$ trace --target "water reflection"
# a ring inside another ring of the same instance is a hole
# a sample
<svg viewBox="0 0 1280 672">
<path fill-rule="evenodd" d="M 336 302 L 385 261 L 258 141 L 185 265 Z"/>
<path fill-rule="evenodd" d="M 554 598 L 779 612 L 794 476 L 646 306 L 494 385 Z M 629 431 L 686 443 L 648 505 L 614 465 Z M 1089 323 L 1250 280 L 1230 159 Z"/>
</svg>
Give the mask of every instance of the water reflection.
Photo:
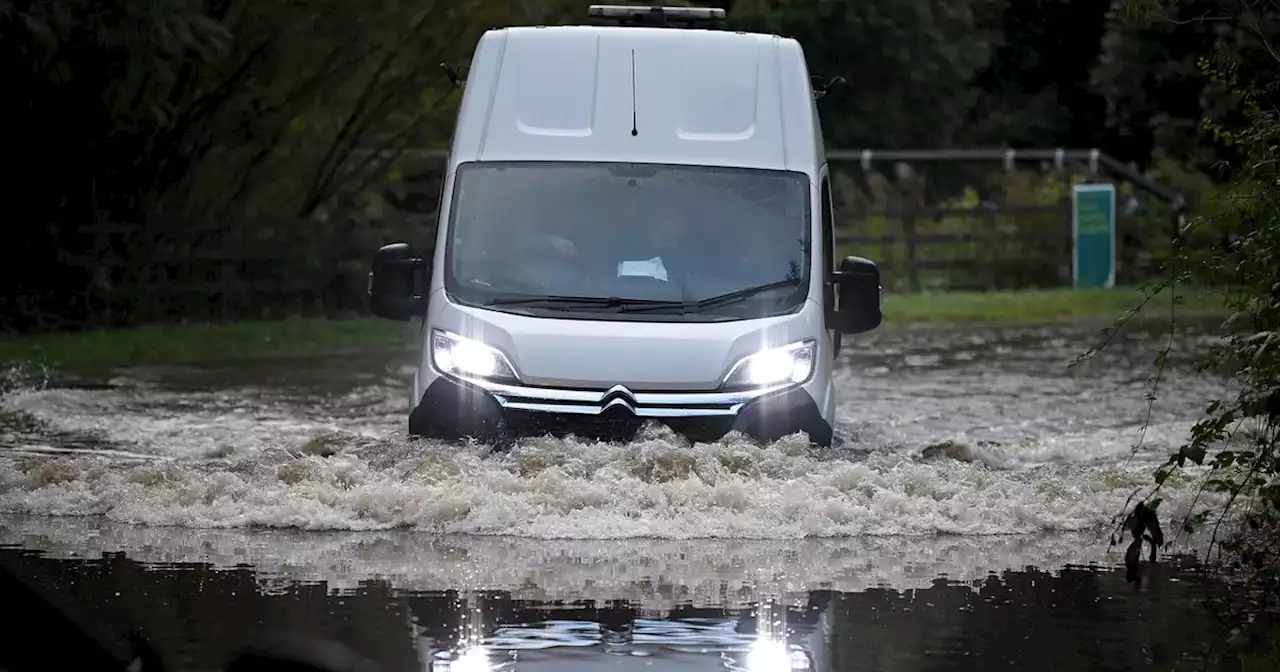
<svg viewBox="0 0 1280 672">
<path fill-rule="evenodd" d="M 293 585 L 322 583 L 334 590 L 355 590 L 371 577 L 383 578 L 400 591 L 428 592 L 465 588 L 502 588 L 514 599 L 532 603 L 627 602 L 647 617 L 663 615 L 675 605 L 745 606 L 764 584 L 778 587 L 778 598 L 788 602 L 805 601 L 815 589 L 855 593 L 882 586 L 902 590 L 930 588 L 938 577 L 968 584 L 981 583 L 992 571 L 1029 566 L 1057 567 L 1121 562 L 1122 550 L 1108 554 L 1106 533 L 978 536 L 943 535 L 774 540 L 695 539 L 549 540 L 486 536 L 440 536 L 405 530 L 353 534 L 254 529 L 199 529 L 126 525 L 95 517 L 8 516 L 0 521 L 0 543 L 46 552 L 51 557 L 77 559 L 124 553 L 133 560 L 154 564 L 203 563 L 215 568 L 254 567 L 263 589 L 287 591 Z"/>
<path fill-rule="evenodd" d="M 506 647 L 494 646 L 491 640 L 496 633 L 488 630 L 484 613 L 478 598 L 459 599 L 457 613 L 459 620 L 456 639 L 447 642 L 447 648 L 437 651 L 427 648 L 429 669 L 445 672 L 494 672 L 513 668 L 515 661 L 511 651 L 504 660 L 497 655 L 497 650 Z M 431 640 L 425 641 L 419 636 L 419 647 Z"/>
<path fill-rule="evenodd" d="M 110 389 L 28 390 L 5 398 L 0 421 L 0 510 L 54 515 L 0 517 L 0 542 L 45 553 L 18 559 L 112 627 L 139 626 L 181 670 L 218 670 L 233 651 L 277 630 L 341 642 L 390 670 L 753 670 L 1136 669 L 1197 669 L 1213 625 L 1193 604 L 1201 589 L 1196 578 L 1162 564 L 1139 592 L 1123 582 L 1096 533 L 1151 472 L 1141 459 L 1162 460 L 1184 437 L 1212 382 L 1185 367 L 1170 372 L 1140 458 L 1130 465 L 1131 446 L 1149 410 L 1143 398 L 1157 334 L 1132 332 L 1093 364 L 1068 371 L 1065 366 L 1085 347 L 1078 328 L 878 332 L 849 345 L 841 374 L 841 416 L 859 451 L 833 456 L 732 444 L 688 447 L 658 435 L 628 449 L 546 441 L 502 457 L 452 445 L 413 445 L 386 437 L 403 426 L 405 369 L 375 357 L 364 363 L 342 358 L 129 372 Z M 964 453 L 921 460 L 920 449 L 949 438 L 968 446 Z M 342 533 L 262 530 L 262 526 L 380 531 Z M 1188 486 L 1168 493 L 1173 508 L 1199 494 Z M 434 528 L 486 533 L 483 537 L 426 534 Z M 152 523 L 155 528 L 112 524 L 106 518 Z M 686 539 L 714 534 L 737 539 Z"/>
<path fill-rule="evenodd" d="M 788 622 L 789 611 L 774 601 L 767 601 L 759 606 L 752 616 L 755 622 L 755 635 L 748 644 L 745 656 L 735 652 L 725 654 L 726 668 L 747 672 L 781 672 L 795 670 L 823 669 L 815 665 L 816 661 L 813 650 L 821 651 L 825 648 L 823 638 L 812 636 L 817 632 L 812 624 L 801 621 L 794 630 Z"/>
<path fill-rule="evenodd" d="M 744 609 L 676 607 L 659 619 L 639 617 L 640 609 L 624 600 L 612 600 L 601 606 L 588 602 L 563 605 L 515 601 L 505 592 L 461 596 L 453 602 L 453 616 L 443 628 L 426 625 L 443 615 L 432 610 L 416 624 L 417 640 L 432 670 L 471 672 L 510 670 L 572 669 L 578 664 L 597 669 L 605 655 L 610 669 L 626 666 L 629 659 L 638 667 L 668 669 L 725 669 L 746 672 L 783 672 L 827 669 L 818 663 L 823 657 L 827 630 L 816 626 L 831 598 L 822 593 L 818 602 L 790 608 L 772 598 Z M 416 593 L 405 598 L 421 608 L 430 594 Z"/>
<path fill-rule="evenodd" d="M 505 594 L 466 596 L 455 601 L 457 624 L 453 632 L 428 631 L 420 626 L 419 645 L 425 652 L 431 670 L 462 672 L 487 672 L 501 670 L 574 669 L 578 664 L 597 670 L 604 654 L 610 670 L 631 665 L 648 669 L 724 669 L 745 672 L 784 672 L 829 669 L 822 663 L 830 631 L 825 615 L 830 593 L 814 594 L 817 600 L 791 609 L 772 597 L 742 610 L 677 607 L 660 619 L 638 617 L 639 609 L 625 601 L 611 601 L 602 607 L 591 604 L 561 605 L 509 602 Z M 420 594 L 406 598 L 412 601 L 425 597 Z"/>
<path fill-rule="evenodd" d="M 974 584 L 937 579 L 924 589 L 873 588 L 849 592 L 817 589 L 783 598 L 787 586 L 761 581 L 743 601 L 730 598 L 720 605 L 674 604 L 660 611 L 625 600 L 524 600 L 509 590 L 399 590 L 383 579 L 369 579 L 352 588 L 336 590 L 325 583 L 273 581 L 247 566 L 223 570 L 196 563 L 140 563 L 116 553 L 81 559 L 58 559 L 34 552 L 0 548 L 0 562 L 15 566 L 82 604 L 86 617 L 119 630 L 138 627 L 175 670 L 218 670 L 239 648 L 261 643 L 267 632 L 337 642 L 377 662 L 382 670 L 569 672 L 592 670 L 736 670 L 751 672 L 876 670 L 1011 669 L 1199 669 L 1213 633 L 1210 614 L 1190 606 L 1202 589 L 1199 577 L 1175 565 L 1159 565 L 1148 588 L 1136 590 L 1124 582 L 1122 570 L 1070 567 L 1054 572 L 1027 568 L 994 573 Z"/>
</svg>

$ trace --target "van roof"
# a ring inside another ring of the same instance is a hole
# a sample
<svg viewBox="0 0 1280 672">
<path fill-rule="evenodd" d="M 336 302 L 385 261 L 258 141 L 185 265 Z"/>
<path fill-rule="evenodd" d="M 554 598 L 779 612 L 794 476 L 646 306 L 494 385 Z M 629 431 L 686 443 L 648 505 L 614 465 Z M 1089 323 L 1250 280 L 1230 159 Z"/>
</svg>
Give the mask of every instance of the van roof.
<svg viewBox="0 0 1280 672">
<path fill-rule="evenodd" d="M 509 27 L 486 32 L 479 42 L 469 71 L 450 162 L 531 160 L 624 161 L 787 169 L 811 173 L 822 158 L 822 138 L 803 52 L 795 40 L 772 35 L 712 30 L 606 26 Z"/>
</svg>

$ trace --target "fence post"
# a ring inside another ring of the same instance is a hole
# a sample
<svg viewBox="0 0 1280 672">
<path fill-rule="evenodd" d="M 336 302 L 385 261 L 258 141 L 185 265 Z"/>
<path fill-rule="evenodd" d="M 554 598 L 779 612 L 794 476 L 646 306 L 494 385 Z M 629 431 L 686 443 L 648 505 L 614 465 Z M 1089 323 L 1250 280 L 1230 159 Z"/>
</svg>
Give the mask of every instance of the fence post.
<svg viewBox="0 0 1280 672">
<path fill-rule="evenodd" d="M 996 249 L 998 238 L 998 223 L 996 211 L 990 208 L 984 208 L 982 215 L 986 238 L 980 248 L 989 254 L 978 254 L 978 262 L 985 267 L 982 274 L 987 291 L 995 290 L 998 280 L 998 270 L 995 261 L 998 255 L 988 253 Z"/>
<path fill-rule="evenodd" d="M 902 223 L 906 257 L 906 264 L 908 275 L 908 285 L 912 292 L 920 292 L 919 270 L 917 260 L 918 233 L 916 220 L 918 215 L 914 202 L 904 208 Z"/>
</svg>

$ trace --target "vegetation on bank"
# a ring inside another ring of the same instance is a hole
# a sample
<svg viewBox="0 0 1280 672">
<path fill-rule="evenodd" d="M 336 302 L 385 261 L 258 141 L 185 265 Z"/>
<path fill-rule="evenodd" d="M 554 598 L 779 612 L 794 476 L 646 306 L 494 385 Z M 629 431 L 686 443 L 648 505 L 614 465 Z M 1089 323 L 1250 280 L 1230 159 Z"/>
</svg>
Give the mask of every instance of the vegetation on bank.
<svg viewBox="0 0 1280 672">
<path fill-rule="evenodd" d="M 189 323 L 118 329 L 44 333 L 0 338 L 0 368 L 31 365 L 76 371 L 92 371 L 120 367 L 201 362 L 261 357 L 304 356 L 367 350 L 387 350 L 411 345 L 408 324 L 370 318 L 348 319 L 292 318 L 283 320 L 224 323 Z"/>
<path fill-rule="evenodd" d="M 587 0 L 279 3 L 238 0 L 50 0 L 39 3 L 7 3 L 0 16 L 0 64 L 11 99 L 25 101 L 0 112 L 28 141 L 7 148 L 9 207 L 24 215 L 0 233 L 0 330 L 15 332 L 72 330 L 163 321 L 251 319 L 297 313 L 344 314 L 359 299 L 369 255 L 377 244 L 399 238 L 420 244 L 430 227 L 440 189 L 439 162 L 409 150 L 447 145 L 461 90 L 440 63 L 465 76 L 467 61 L 482 31 L 504 25 L 582 23 Z M 1123 0 L 974 0 L 941 8 L 928 0 L 781 2 L 773 0 L 704 0 L 728 9 L 730 27 L 798 38 L 815 77 L 847 79 L 819 101 L 828 148 L 912 149 L 982 147 L 1097 148 L 1191 197 L 1225 177 L 1214 168 L 1225 155 L 1199 121 L 1205 109 L 1221 110 L 1230 97 L 1194 66 L 1217 41 L 1239 42 L 1239 32 L 1205 29 L 1206 0 L 1177 3 L 1175 19 L 1144 31 L 1116 11 Z M 1063 247 L 1069 225 L 1061 213 L 1012 209 L 1051 205 L 1067 193 L 1067 170 L 1020 161 L 1009 175 L 1000 163 L 854 162 L 833 162 L 837 214 L 846 234 L 889 243 L 856 243 L 888 270 L 906 269 L 913 254 L 935 269 L 911 288 L 1053 285 L 1065 274 Z M 1166 237 L 1169 212 L 1154 199 L 1120 186 L 1122 252 L 1140 251 L 1120 272 L 1140 269 Z M 938 262 L 977 262 L 998 277 L 989 283 L 968 265 Z M 934 238 L 917 249 L 904 242 L 910 232 Z M 1278 11 L 1256 3 L 1250 10 L 1266 18 Z M 1167 68 L 1134 67 L 1154 59 L 1168 60 Z M 967 210 L 935 218 L 939 205 Z M 912 277 L 893 271 L 892 282 Z"/>
<path fill-rule="evenodd" d="M 415 347 L 415 323 L 403 323 L 373 318 L 341 319 L 293 318 L 284 320 L 223 323 L 188 323 L 120 329 L 43 333 L 0 338 L 0 366 L 31 364 L 76 370 L 85 370 L 155 364 L 184 363 L 252 357 L 296 356 Z M 1141 303 L 1143 293 L 1132 289 L 1100 290 L 1055 290 L 886 294 L 884 308 L 886 328 L 907 327 L 924 323 L 961 322 L 1031 324 L 1062 320 L 1104 320 L 1117 318 Z M 1220 298 L 1211 293 L 1183 293 L 1178 312 L 1188 316 L 1223 316 Z M 1162 296 L 1148 310 L 1167 312 L 1170 302 Z"/>
<path fill-rule="evenodd" d="M 1219 495 L 1170 521 L 1174 530 L 1194 531 L 1207 526 L 1214 543 L 1205 553 L 1207 567 L 1227 572 L 1242 586 L 1230 592 L 1258 597 L 1244 602 L 1227 600 L 1219 615 L 1230 636 L 1226 653 L 1239 655 L 1247 669 L 1280 669 L 1280 642 L 1276 625 L 1280 612 L 1280 434 L 1280 240 L 1280 69 L 1275 37 L 1280 34 L 1280 5 L 1239 0 L 1128 0 L 1133 34 L 1146 35 L 1153 44 L 1166 39 L 1176 23 L 1199 25 L 1214 39 L 1198 53 L 1197 70 L 1226 100 L 1226 104 L 1200 108 L 1200 127 L 1212 140 L 1204 148 L 1222 158 L 1217 170 L 1227 178 L 1184 229 L 1167 277 L 1153 289 L 1190 285 L 1221 287 L 1229 318 L 1222 323 L 1223 340 L 1200 362 L 1205 368 L 1232 372 L 1241 389 L 1210 403 L 1182 446 L 1153 474 L 1154 484 L 1140 498 L 1147 507 L 1158 505 L 1161 485 L 1187 463 L 1211 467 L 1201 481 L 1203 491 Z M 1148 73 L 1180 69 L 1166 57 L 1149 54 L 1143 62 Z M 1141 536 L 1141 527 L 1129 525 L 1136 515 L 1122 513 L 1126 535 Z M 1168 352 L 1156 358 L 1157 369 L 1163 366 Z"/>
</svg>

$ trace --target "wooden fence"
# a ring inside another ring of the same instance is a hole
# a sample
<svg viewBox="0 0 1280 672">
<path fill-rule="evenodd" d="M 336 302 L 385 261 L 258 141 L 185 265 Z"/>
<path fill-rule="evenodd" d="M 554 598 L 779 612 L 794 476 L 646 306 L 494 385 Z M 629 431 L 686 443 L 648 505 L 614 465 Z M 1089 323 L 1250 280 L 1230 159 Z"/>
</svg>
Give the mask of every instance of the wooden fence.
<svg viewBox="0 0 1280 672">
<path fill-rule="evenodd" d="M 1000 208 L 936 208 L 913 211 L 872 211 L 844 219 L 836 240 L 839 254 L 853 254 L 874 260 L 880 266 L 886 287 L 895 291 L 1016 289 L 1020 288 L 1069 286 L 1072 282 L 1072 216 L 1070 199 L 1056 204 L 1012 206 Z M 1138 233 L 1135 222 L 1120 218 L 1117 223 L 1117 271 L 1120 284 L 1140 282 L 1158 272 L 1163 250 Z M 867 226 L 878 219 L 880 227 Z M 876 234 L 866 231 L 871 228 L 880 228 Z"/>
<path fill-rule="evenodd" d="M 247 219 L 218 226 L 193 226 L 183 222 L 151 221 L 139 224 L 101 224 L 84 228 L 62 254 L 61 265 L 89 279 L 83 295 L 84 314 L 99 316 L 102 325 L 183 319 L 237 319 L 305 315 L 353 315 L 365 313 L 368 263 L 375 248 L 391 241 L 406 241 L 425 252 L 433 240 L 438 183 L 423 180 L 411 206 L 407 197 L 389 198 L 380 214 L 354 219 L 306 220 L 286 218 Z M 894 198 L 892 206 L 859 206 L 851 196 L 837 207 L 839 253 L 868 257 L 880 265 L 886 288 L 892 291 L 967 289 L 971 290 L 1062 286 L 1071 284 L 1071 201 L 1065 197 L 1054 203 L 1031 205 L 986 205 L 975 208 L 909 206 L 921 199 Z M 1139 231 L 1143 222 L 1118 212 L 1118 280 L 1123 284 L 1145 279 L 1158 269 L 1161 251 L 1151 236 Z"/>
<path fill-rule="evenodd" d="M 404 222 L 357 225 L 353 222 L 271 218 L 240 221 L 227 227 L 155 227 L 129 224 L 103 224 L 82 233 L 84 241 L 79 253 L 64 253 L 63 265 L 83 271 L 90 280 L 83 299 L 103 323 L 146 322 L 179 318 L 213 320 L 280 317 L 292 315 L 353 315 L 366 313 L 365 295 L 369 260 L 378 245 L 397 240 L 428 240 L 428 231 L 412 231 Z"/>
<path fill-rule="evenodd" d="M 177 317 L 212 320 L 278 317 L 288 315 L 354 315 L 366 312 L 365 295 L 369 259 L 378 245 L 404 239 L 425 250 L 433 236 L 430 224 L 385 221 L 375 225 L 338 221 L 263 219 L 242 221 L 231 227 L 165 227 L 162 233 L 137 225 L 101 225 L 84 234 L 90 238 L 80 254 L 66 254 L 63 264 L 84 270 L 91 279 L 84 301 L 107 323 L 165 320 Z M 1070 203 L 997 209 L 937 209 L 915 212 L 873 212 L 846 219 L 837 238 L 839 252 L 869 257 L 881 266 L 887 289 L 898 291 L 1040 287 L 1070 284 Z M 1144 272 L 1132 262 L 1137 249 L 1121 246 L 1121 267 L 1130 276 Z"/>
</svg>

